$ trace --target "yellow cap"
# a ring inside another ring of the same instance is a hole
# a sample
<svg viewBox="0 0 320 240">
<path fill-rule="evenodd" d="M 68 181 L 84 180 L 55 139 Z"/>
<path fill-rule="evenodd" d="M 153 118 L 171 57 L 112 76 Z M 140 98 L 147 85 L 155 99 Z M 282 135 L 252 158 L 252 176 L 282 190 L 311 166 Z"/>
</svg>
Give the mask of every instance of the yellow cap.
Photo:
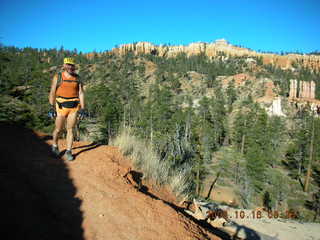
<svg viewBox="0 0 320 240">
<path fill-rule="evenodd" d="M 75 65 L 75 63 L 74 59 L 69 57 L 70 58 L 64 58 L 64 64 L 70 64 Z"/>
</svg>

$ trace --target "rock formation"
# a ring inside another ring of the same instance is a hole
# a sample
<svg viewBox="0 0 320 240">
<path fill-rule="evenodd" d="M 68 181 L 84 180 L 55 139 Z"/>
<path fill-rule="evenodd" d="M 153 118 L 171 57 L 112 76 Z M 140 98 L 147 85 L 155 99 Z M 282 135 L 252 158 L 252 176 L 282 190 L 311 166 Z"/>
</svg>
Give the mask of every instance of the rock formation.
<svg viewBox="0 0 320 240">
<path fill-rule="evenodd" d="M 297 62 L 305 66 L 310 67 L 314 69 L 320 69 L 320 56 L 314 55 L 289 54 L 285 55 L 280 55 L 268 53 L 259 53 L 255 51 L 245 48 L 233 46 L 223 39 L 219 39 L 214 42 L 210 43 L 200 42 L 192 43 L 186 46 L 178 45 L 180 46 L 154 45 L 148 42 L 141 42 L 121 45 L 117 48 L 114 48 L 110 51 L 116 54 L 122 55 L 128 52 L 133 52 L 135 55 L 140 54 L 153 54 L 158 56 L 167 57 L 175 57 L 180 53 L 184 53 L 188 56 L 195 55 L 202 53 L 210 57 L 214 57 L 224 53 L 225 55 L 238 56 L 258 57 L 262 57 L 263 63 L 276 65 L 284 69 L 293 68 L 294 63 Z"/>
<path fill-rule="evenodd" d="M 300 84 L 300 92 L 299 97 L 302 98 L 314 98 L 315 93 L 314 92 L 314 87 L 312 88 L 311 85 L 311 83 L 313 83 L 312 85 L 314 86 L 314 83 L 314 82 L 312 82 L 301 81 Z M 313 89 L 313 92 L 311 92 L 312 90 Z"/>
<path fill-rule="evenodd" d="M 296 97 L 297 99 L 297 80 L 293 79 L 290 80 L 290 85 L 289 98 L 295 99 Z"/>
<path fill-rule="evenodd" d="M 273 100 L 272 105 L 267 109 L 267 113 L 272 116 L 287 116 L 283 113 L 281 103 L 281 99 L 282 98 L 278 97 L 277 98 Z"/>
<path fill-rule="evenodd" d="M 302 98 L 315 99 L 315 82 L 313 81 L 310 82 L 302 81 L 299 82 L 299 93 L 298 90 L 298 81 L 294 79 L 291 79 L 290 81 L 290 85 L 289 98 L 293 99 L 298 98 Z"/>
<path fill-rule="evenodd" d="M 316 82 L 312 81 L 310 83 L 310 98 L 315 99 L 315 90 L 316 88 L 315 83 Z"/>
</svg>

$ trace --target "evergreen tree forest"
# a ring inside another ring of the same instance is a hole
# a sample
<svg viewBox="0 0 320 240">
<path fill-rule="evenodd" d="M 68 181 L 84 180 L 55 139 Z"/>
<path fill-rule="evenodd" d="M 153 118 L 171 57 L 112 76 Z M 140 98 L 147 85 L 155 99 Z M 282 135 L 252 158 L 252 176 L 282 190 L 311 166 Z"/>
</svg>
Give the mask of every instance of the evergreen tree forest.
<svg viewBox="0 0 320 240">
<path fill-rule="evenodd" d="M 226 57 L 222 55 L 212 58 L 202 55 L 188 56 L 182 53 L 172 59 L 153 55 L 135 55 L 129 52 L 125 55 L 116 55 L 111 52 L 85 54 L 75 50 L 22 48 L 0 46 L 0 122 L 22 125 L 35 130 L 51 133 L 54 123 L 46 116 L 49 109 L 48 97 L 52 76 L 61 69 L 64 57 L 74 56 L 80 76 L 85 85 L 86 105 L 90 117 L 80 123 L 81 137 L 107 143 L 125 127 L 130 127 L 139 138 L 151 143 L 163 162 L 167 163 L 172 173 L 183 170 L 190 183 L 189 194 L 195 197 L 205 197 L 210 184 L 218 175 L 217 184 L 232 188 L 240 198 L 236 206 L 251 208 L 258 206 L 263 206 L 269 209 L 292 210 L 298 213 L 297 218 L 307 221 L 319 221 L 320 167 L 320 122 L 319 113 L 313 112 L 308 108 L 297 109 L 294 105 L 284 100 L 283 110 L 287 116 L 273 116 L 267 113 L 265 106 L 255 100 L 264 95 L 263 82 L 272 81 L 278 95 L 286 99 L 289 93 L 289 83 L 291 78 L 300 81 L 314 81 L 316 85 L 316 98 L 320 100 L 320 72 L 296 64 L 295 71 L 281 69 L 271 65 L 263 65 L 261 59 L 256 58 L 254 63 L 248 63 L 247 57 Z M 232 76 L 243 73 L 257 80 L 239 85 Z"/>
</svg>

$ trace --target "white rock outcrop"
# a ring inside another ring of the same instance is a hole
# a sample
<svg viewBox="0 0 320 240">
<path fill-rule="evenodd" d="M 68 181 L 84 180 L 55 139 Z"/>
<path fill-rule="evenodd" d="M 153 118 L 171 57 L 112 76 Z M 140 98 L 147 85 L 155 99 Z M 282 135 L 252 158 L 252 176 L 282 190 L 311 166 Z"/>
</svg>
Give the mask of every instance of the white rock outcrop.
<svg viewBox="0 0 320 240">
<path fill-rule="evenodd" d="M 267 112 L 269 116 L 287 116 L 283 113 L 281 103 L 281 99 L 282 98 L 278 97 L 274 99 L 271 106 L 267 109 Z"/>
</svg>

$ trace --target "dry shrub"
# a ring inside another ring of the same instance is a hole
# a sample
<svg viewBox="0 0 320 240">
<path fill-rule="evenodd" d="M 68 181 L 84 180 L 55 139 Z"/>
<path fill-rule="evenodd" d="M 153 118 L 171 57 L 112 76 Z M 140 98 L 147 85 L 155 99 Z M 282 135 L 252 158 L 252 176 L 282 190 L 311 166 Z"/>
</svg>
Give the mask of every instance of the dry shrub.
<svg viewBox="0 0 320 240">
<path fill-rule="evenodd" d="M 119 147 L 123 154 L 131 159 L 133 166 L 143 172 L 145 178 L 154 180 L 158 185 L 164 184 L 168 184 L 176 195 L 181 197 L 185 197 L 190 190 L 190 184 L 188 184 L 187 169 L 173 171 L 169 163 L 165 161 L 161 161 L 160 158 L 149 143 L 140 139 L 134 135 L 132 129 L 127 127 L 122 129 L 119 135 L 112 140 L 111 144 Z"/>
<path fill-rule="evenodd" d="M 188 172 L 192 171 L 190 170 L 192 169 L 183 169 L 185 170 L 180 170 L 176 171 L 174 175 L 170 178 L 170 182 L 169 184 L 172 190 L 177 196 L 181 196 L 185 198 L 185 199 L 189 199 L 189 197 L 187 196 L 191 195 L 191 185 L 189 179 Z"/>
</svg>

